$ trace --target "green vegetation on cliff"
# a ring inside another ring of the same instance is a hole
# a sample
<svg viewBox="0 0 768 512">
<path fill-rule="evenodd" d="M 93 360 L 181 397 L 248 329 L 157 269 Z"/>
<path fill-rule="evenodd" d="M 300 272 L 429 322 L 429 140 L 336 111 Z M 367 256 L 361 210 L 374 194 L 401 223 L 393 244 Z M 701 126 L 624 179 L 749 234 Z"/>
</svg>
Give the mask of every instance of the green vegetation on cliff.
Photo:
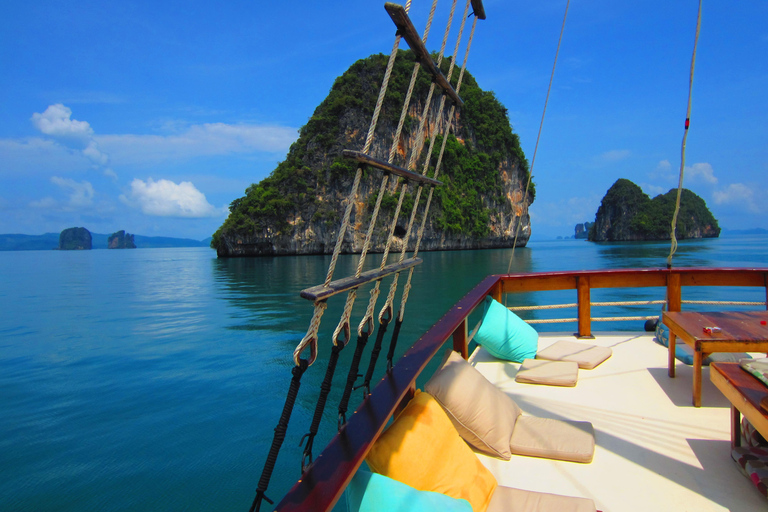
<svg viewBox="0 0 768 512">
<path fill-rule="evenodd" d="M 318 200 L 318 190 L 324 188 L 348 190 L 356 167 L 355 163 L 340 156 L 342 149 L 360 149 L 348 145 L 350 138 L 364 137 L 365 133 L 349 133 L 349 125 L 362 126 L 349 116 L 364 118 L 364 128 L 355 132 L 365 132 L 373 113 L 388 57 L 378 54 L 356 62 L 341 76 L 336 79 L 327 98 L 318 106 L 306 125 L 300 129 L 298 140 L 293 143 L 286 157 L 267 178 L 246 188 L 245 195 L 231 202 L 229 217 L 213 236 L 210 246 L 217 249 L 221 246 L 223 233 L 262 232 L 271 235 L 283 234 L 292 227 L 288 222 L 296 211 L 314 210 L 311 221 L 323 220 L 330 227 L 338 224 L 339 215 L 334 205 Z M 487 234 L 489 214 L 482 202 L 482 197 L 504 197 L 498 169 L 504 159 L 516 159 L 526 180 L 528 176 L 528 163 L 520 146 L 518 136 L 512 132 L 506 110 L 491 92 L 482 91 L 469 73 L 465 73 L 460 93 L 466 105 L 461 111 L 460 133 L 449 135 L 439 179 L 446 184 L 437 189 L 433 201 L 436 225 L 445 230 L 481 237 Z M 400 50 L 397 57 L 376 132 L 384 131 L 394 132 L 414 64 L 413 52 Z M 431 83 L 428 74 L 420 72 L 414 90 L 414 98 L 425 98 Z M 405 132 L 415 131 L 419 120 L 410 116 L 406 118 Z M 441 140 L 436 140 L 433 163 L 438 155 Z M 446 74 L 450 60 L 446 58 L 441 65 Z M 531 183 L 530 203 L 535 196 L 535 188 Z M 458 74 L 458 68 L 452 77 L 455 84 Z"/>
<path fill-rule="evenodd" d="M 588 240 L 597 241 L 636 240 L 662 240 L 670 238 L 671 225 L 678 190 L 673 189 L 652 199 L 638 186 L 629 180 L 619 178 L 605 195 L 598 210 L 595 223 L 591 227 Z M 683 189 L 677 222 L 676 237 L 681 239 L 719 236 L 720 230 L 718 223 L 702 198 L 687 189 Z"/>
</svg>

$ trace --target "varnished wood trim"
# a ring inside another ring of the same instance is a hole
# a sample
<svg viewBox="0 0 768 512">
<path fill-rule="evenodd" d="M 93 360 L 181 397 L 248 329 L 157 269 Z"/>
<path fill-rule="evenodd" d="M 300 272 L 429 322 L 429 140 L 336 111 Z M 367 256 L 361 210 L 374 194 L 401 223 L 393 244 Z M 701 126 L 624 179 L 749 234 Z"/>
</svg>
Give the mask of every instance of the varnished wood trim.
<svg viewBox="0 0 768 512">
<path fill-rule="evenodd" d="M 377 268 L 364 272 L 358 277 L 352 276 L 333 281 L 327 285 L 320 285 L 306 289 L 300 292 L 301 297 L 315 302 L 325 300 L 335 295 L 383 278 L 394 273 L 402 271 L 420 264 L 424 261 L 420 258 L 412 258 L 388 265 L 381 269 Z"/>
<path fill-rule="evenodd" d="M 413 382 L 432 358 L 473 309 L 479 305 L 501 277 L 489 275 L 455 305 L 398 360 L 391 372 L 385 375 L 348 421 L 346 425 L 332 440 L 275 509 L 281 511 L 327 511 L 333 507 L 379 435 L 398 406 L 411 391 Z"/>
<path fill-rule="evenodd" d="M 577 291 L 578 313 L 578 334 L 580 338 L 588 338 L 592 336 L 591 331 L 591 315 L 590 282 L 590 277 L 586 275 L 577 277 Z"/>
<path fill-rule="evenodd" d="M 400 5 L 387 2 L 385 8 L 395 24 L 400 34 L 406 41 L 416 55 L 418 61 L 425 70 L 433 76 L 435 81 L 453 101 L 457 106 L 462 107 L 464 103 L 454 89 L 432 59 L 427 49 L 404 8 Z"/>
<path fill-rule="evenodd" d="M 408 170 L 404 168 L 376 159 L 360 151 L 348 150 L 342 150 L 343 157 L 355 160 L 360 163 L 377 168 L 386 172 L 392 173 L 412 181 L 426 185 L 430 185 L 434 186 L 443 184 L 442 182 Z"/>
<path fill-rule="evenodd" d="M 481 20 L 485 20 L 486 16 L 483 5 L 482 0 L 471 0 L 471 4 L 473 8 L 473 12 L 476 17 Z"/>
</svg>

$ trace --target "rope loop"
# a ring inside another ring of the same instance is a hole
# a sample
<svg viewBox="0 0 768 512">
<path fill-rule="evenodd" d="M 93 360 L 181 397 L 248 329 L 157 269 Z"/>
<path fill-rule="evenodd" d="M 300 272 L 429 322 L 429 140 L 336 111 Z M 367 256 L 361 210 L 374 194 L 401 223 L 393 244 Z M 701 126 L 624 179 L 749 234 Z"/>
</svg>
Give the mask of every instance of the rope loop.
<svg viewBox="0 0 768 512">
<path fill-rule="evenodd" d="M 370 336 L 374 329 L 374 324 L 372 316 L 366 316 L 361 322 L 358 330 L 358 334 Z"/>
<path fill-rule="evenodd" d="M 345 346 L 350 339 L 350 325 L 347 320 L 334 334 L 334 338 L 333 340 L 334 346 Z M 343 338 L 339 337 L 343 334 Z"/>
<path fill-rule="evenodd" d="M 379 315 L 378 319 L 380 324 L 387 324 L 391 321 L 393 312 L 391 303 L 387 303 L 382 309 Z"/>
<path fill-rule="evenodd" d="M 317 357 L 317 336 L 312 336 L 310 337 L 305 337 L 294 351 L 293 359 L 296 367 L 299 367 L 304 361 L 309 365 L 313 364 Z M 301 353 L 305 350 L 308 345 L 310 348 L 310 359 L 301 359 Z"/>
</svg>

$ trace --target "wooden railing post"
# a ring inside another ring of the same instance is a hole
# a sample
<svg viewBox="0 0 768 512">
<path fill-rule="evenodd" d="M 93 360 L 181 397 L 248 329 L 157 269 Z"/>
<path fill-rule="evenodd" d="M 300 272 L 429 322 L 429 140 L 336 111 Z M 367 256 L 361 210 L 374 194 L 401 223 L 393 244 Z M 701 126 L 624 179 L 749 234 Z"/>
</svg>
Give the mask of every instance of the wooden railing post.
<svg viewBox="0 0 768 512">
<path fill-rule="evenodd" d="M 667 282 L 667 311 L 673 312 L 677 312 L 681 311 L 681 278 L 680 274 L 673 271 L 669 274 Z"/>
<path fill-rule="evenodd" d="M 591 331 L 591 304 L 589 276 L 577 276 L 577 291 L 578 313 L 578 338 L 593 338 Z"/>
<path fill-rule="evenodd" d="M 453 343 L 453 350 L 461 355 L 465 360 L 468 359 L 468 326 L 466 318 L 465 318 L 457 329 L 452 333 Z"/>
</svg>

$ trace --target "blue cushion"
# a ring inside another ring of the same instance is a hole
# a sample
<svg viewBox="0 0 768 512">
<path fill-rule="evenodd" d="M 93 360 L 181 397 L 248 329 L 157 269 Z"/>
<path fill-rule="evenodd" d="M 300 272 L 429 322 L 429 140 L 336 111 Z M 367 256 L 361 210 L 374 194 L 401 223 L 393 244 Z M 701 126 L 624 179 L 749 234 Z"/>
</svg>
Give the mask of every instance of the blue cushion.
<svg viewBox="0 0 768 512">
<path fill-rule="evenodd" d="M 535 358 L 538 346 L 538 334 L 536 330 L 489 295 L 485 300 L 484 316 L 480 327 L 475 335 L 474 340 L 481 345 L 492 355 L 497 358 L 514 362 L 521 362 L 526 359 Z"/>
<path fill-rule="evenodd" d="M 352 479 L 346 490 L 348 512 L 358 512 L 411 511 L 431 511 L 435 510 L 451 512 L 472 512 L 472 508 L 469 502 L 463 499 L 457 499 L 439 493 L 428 491 L 420 491 L 388 477 L 375 473 L 359 470 Z"/>
</svg>

